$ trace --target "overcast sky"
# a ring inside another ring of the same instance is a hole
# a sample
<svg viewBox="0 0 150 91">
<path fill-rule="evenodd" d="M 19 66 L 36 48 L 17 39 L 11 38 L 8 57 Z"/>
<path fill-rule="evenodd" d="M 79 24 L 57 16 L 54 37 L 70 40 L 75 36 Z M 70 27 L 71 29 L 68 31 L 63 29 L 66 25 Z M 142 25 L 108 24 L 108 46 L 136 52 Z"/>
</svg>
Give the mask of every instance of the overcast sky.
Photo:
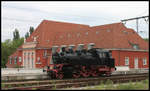
<svg viewBox="0 0 150 91">
<path fill-rule="evenodd" d="M 86 24 L 92 26 L 108 24 L 113 23 L 120 22 L 120 20 L 142 16 L 148 16 L 149 14 L 148 2 L 144 1 L 124 2 L 119 2 L 115 1 L 111 2 L 106 2 L 94 1 L 92 2 L 88 1 L 84 2 L 78 1 L 80 2 L 74 1 L 69 2 L 65 1 L 61 2 L 59 1 L 51 2 L 53 1 L 41 2 L 43 1 L 35 2 L 32 1 L 28 2 L 23 2 L 25 1 L 17 2 L 12 1 L 14 2 L 9 1 L 5 2 L 3 1 L 1 6 L 2 10 L 2 17 L 1 15 L 2 23 L 2 27 L 1 31 L 2 36 L 1 37 L 2 41 L 13 38 L 13 32 L 16 28 L 18 29 L 21 36 L 22 37 L 24 37 L 25 33 L 29 31 L 29 27 L 32 26 L 35 28 L 40 24 L 42 20 L 46 19 L 47 20 L 51 20 L 67 22 L 82 24 Z M 147 23 L 143 20 L 145 19 L 140 19 L 139 22 L 139 31 L 143 31 L 145 32 L 140 32 L 140 35 L 145 38 L 149 37 L 148 34 L 149 27 Z M 136 24 L 135 20 L 133 21 L 126 22 L 126 26 L 130 28 L 134 28 L 136 32 Z"/>
</svg>

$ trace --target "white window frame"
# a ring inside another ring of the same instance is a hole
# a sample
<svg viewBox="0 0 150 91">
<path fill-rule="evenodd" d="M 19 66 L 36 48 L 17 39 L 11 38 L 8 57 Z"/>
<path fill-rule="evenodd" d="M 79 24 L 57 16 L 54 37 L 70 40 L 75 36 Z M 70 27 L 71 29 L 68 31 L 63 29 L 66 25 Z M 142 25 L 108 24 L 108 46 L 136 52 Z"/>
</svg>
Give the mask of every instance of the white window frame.
<svg viewBox="0 0 150 91">
<path fill-rule="evenodd" d="M 46 57 L 47 55 L 47 50 L 44 50 L 44 52 L 43 56 Z"/>
<path fill-rule="evenodd" d="M 80 33 L 77 33 L 77 37 L 81 36 L 80 35 Z"/>
<path fill-rule="evenodd" d="M 145 58 L 143 58 L 143 65 L 147 65 L 147 59 Z"/>
<path fill-rule="evenodd" d="M 60 38 L 63 38 L 63 36 L 60 36 Z"/>
<path fill-rule="evenodd" d="M 110 29 L 107 29 L 107 32 L 110 32 Z"/>
<path fill-rule="evenodd" d="M 129 64 L 129 57 L 125 57 L 125 65 L 128 66 Z"/>
<path fill-rule="evenodd" d="M 72 37 L 70 36 L 72 35 L 68 33 L 68 38 Z"/>
<path fill-rule="evenodd" d="M 12 64 L 12 58 L 11 56 L 9 61 L 11 61 L 8 63 Z"/>
<path fill-rule="evenodd" d="M 14 59 L 14 64 L 17 64 L 17 56 L 15 56 Z"/>
<path fill-rule="evenodd" d="M 37 61 L 36 64 L 41 64 L 40 59 L 40 57 L 37 57 Z"/>
<path fill-rule="evenodd" d="M 133 45 L 134 50 L 135 49 L 139 49 L 139 45 Z"/>
<path fill-rule="evenodd" d="M 21 57 L 19 57 L 19 62 L 21 62 Z"/>
<path fill-rule="evenodd" d="M 96 31 L 96 34 L 100 33 L 98 32 L 100 31 Z"/>
<path fill-rule="evenodd" d="M 86 35 L 88 35 L 88 32 L 86 32 Z"/>
</svg>

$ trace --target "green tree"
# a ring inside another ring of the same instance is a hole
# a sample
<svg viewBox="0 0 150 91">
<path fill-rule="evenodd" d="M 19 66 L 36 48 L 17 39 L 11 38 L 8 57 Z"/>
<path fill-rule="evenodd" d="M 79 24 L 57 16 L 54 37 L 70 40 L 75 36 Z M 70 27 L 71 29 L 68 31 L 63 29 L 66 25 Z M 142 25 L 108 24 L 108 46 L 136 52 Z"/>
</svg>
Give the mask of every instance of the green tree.
<svg viewBox="0 0 150 91">
<path fill-rule="evenodd" d="M 10 39 L 6 40 L 0 44 L 3 45 L 1 47 L 2 51 L 1 52 L 1 67 L 6 67 L 6 64 L 8 60 L 8 58 L 11 54 L 15 52 L 18 47 L 23 44 L 24 40 L 24 38 L 22 38 L 15 40 L 11 41 Z"/>
<path fill-rule="evenodd" d="M 145 41 L 149 42 L 149 38 L 144 38 Z"/>
<path fill-rule="evenodd" d="M 29 32 L 28 31 L 25 35 L 26 40 L 29 36 Z"/>
<path fill-rule="evenodd" d="M 30 27 L 29 31 L 31 36 L 32 32 L 33 34 L 34 28 L 34 27 Z"/>
<path fill-rule="evenodd" d="M 16 40 L 20 38 L 20 35 L 18 29 L 14 29 L 16 30 L 13 32 L 13 40 Z"/>
</svg>

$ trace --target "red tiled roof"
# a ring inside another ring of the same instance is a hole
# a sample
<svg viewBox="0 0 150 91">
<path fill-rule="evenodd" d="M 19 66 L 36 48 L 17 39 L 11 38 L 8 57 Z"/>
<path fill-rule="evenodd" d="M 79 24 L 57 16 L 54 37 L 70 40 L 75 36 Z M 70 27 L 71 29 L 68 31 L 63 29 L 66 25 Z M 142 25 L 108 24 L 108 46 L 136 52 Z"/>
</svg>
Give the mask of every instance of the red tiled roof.
<svg viewBox="0 0 150 91">
<path fill-rule="evenodd" d="M 117 23 L 104 25 L 96 26 L 91 27 L 87 25 L 70 23 L 60 22 L 44 20 L 36 29 L 32 34 L 26 41 L 29 42 L 33 42 L 33 37 L 37 37 L 38 45 L 37 43 L 37 48 L 51 48 L 53 44 L 54 45 L 65 45 L 74 44 L 76 45 L 81 43 L 85 44 L 90 43 L 95 43 L 96 45 L 96 47 L 103 48 L 133 48 L 130 44 L 130 43 L 139 44 L 140 49 L 148 49 L 148 43 L 141 38 L 134 30 L 127 28 L 121 23 Z M 89 32 L 88 33 L 88 34 L 85 33 Z M 97 32 L 98 34 L 95 33 Z M 80 33 L 80 37 L 79 35 Z"/>
</svg>

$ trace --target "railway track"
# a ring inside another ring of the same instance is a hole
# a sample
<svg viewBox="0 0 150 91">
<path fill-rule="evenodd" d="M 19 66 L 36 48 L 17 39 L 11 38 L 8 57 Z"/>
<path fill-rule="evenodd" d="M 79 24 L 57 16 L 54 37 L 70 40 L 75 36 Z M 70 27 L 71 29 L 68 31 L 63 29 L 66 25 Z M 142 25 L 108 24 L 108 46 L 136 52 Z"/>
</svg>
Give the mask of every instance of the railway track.
<svg viewBox="0 0 150 91">
<path fill-rule="evenodd" d="M 55 89 L 65 88 L 72 87 L 83 87 L 89 85 L 87 86 L 93 85 L 97 85 L 101 83 L 102 80 L 105 83 L 108 79 L 112 81 L 114 83 L 119 83 L 133 81 L 138 81 L 147 79 L 149 77 L 148 74 L 149 73 L 144 73 L 146 74 L 138 74 L 130 75 L 132 74 L 124 75 L 114 75 L 110 77 L 104 77 L 90 78 L 86 78 L 72 79 L 56 80 L 48 80 L 36 81 L 32 81 L 16 82 L 3 82 L 2 85 L 2 89 L 5 90 L 27 90 L 31 89 L 29 90 L 36 89 L 42 90 Z"/>
</svg>

